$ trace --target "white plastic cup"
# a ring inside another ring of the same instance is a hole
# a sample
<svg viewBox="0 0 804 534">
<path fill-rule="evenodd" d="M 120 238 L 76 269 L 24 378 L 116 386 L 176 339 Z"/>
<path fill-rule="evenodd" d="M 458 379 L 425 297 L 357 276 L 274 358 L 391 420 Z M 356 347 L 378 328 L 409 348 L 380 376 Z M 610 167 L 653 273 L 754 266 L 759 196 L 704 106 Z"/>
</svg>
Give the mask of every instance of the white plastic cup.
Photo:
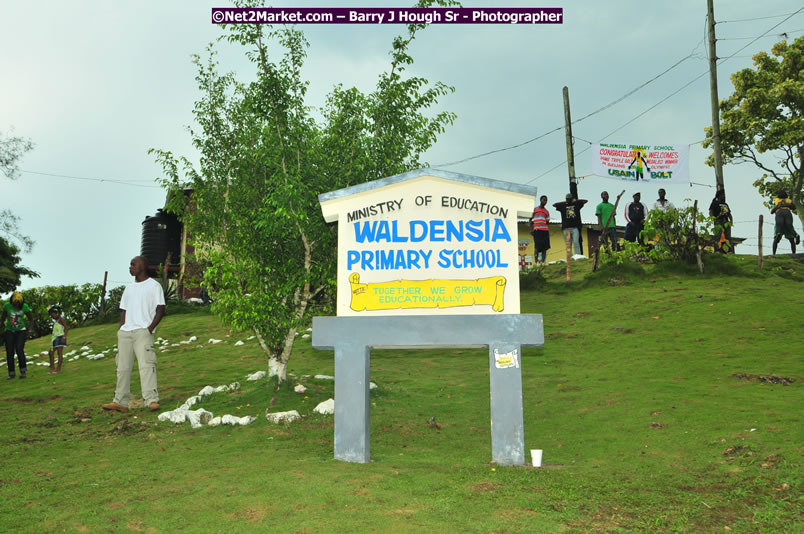
<svg viewBox="0 0 804 534">
<path fill-rule="evenodd" d="M 532 467 L 541 467 L 543 450 L 539 449 L 531 449 L 532 463 Z"/>
</svg>

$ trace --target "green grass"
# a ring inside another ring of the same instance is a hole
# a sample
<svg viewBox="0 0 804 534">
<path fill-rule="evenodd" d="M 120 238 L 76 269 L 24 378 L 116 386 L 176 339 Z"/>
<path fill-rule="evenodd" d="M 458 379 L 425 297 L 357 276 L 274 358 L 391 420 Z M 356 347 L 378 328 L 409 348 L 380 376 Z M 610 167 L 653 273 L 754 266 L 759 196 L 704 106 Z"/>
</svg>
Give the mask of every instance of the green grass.
<svg viewBox="0 0 804 534">
<path fill-rule="evenodd" d="M 802 529 L 802 356 L 804 265 L 780 258 L 768 259 L 761 273 L 750 258 L 707 259 L 707 275 L 691 275 L 683 268 L 606 269 L 589 274 L 589 264 L 573 263 L 574 282 L 565 285 L 560 266 L 548 266 L 541 289 L 522 293 L 522 312 L 544 314 L 546 347 L 523 351 L 523 378 L 526 448 L 544 448 L 544 469 L 491 465 L 487 351 L 479 350 L 372 351 L 371 379 L 380 386 L 371 392 L 371 463 L 360 465 L 333 460 L 333 418 L 312 414 L 312 407 L 333 395 L 333 382 L 300 376 L 334 373 L 332 352 L 312 350 L 309 339 L 299 339 L 289 366 L 297 378 L 278 393 L 272 411 L 298 409 L 304 420 L 287 426 L 268 425 L 262 414 L 275 393 L 272 381 L 246 382 L 245 375 L 268 367 L 254 339 L 236 347 L 233 342 L 248 337 L 221 327 L 215 317 L 204 312 L 167 316 L 157 334 L 174 342 L 196 335 L 200 342 L 173 348 L 159 355 L 159 383 L 163 409 L 172 409 L 205 386 L 241 382 L 240 391 L 213 395 L 198 405 L 217 414 L 258 415 L 252 426 L 193 429 L 157 421 L 156 415 L 139 408 L 126 414 L 104 413 L 98 406 L 112 399 L 115 377 L 113 358 L 65 363 L 63 374 L 53 377 L 46 368 L 29 365 L 29 379 L 1 382 L 0 531 L 227 532 L 616 532 L 620 531 L 715 532 L 790 532 Z M 71 347 L 107 348 L 115 344 L 115 325 L 98 325 L 69 332 Z M 796 379 L 791 385 L 767 383 L 754 378 L 766 374 Z M 45 349 L 47 339 L 28 342 L 29 355 Z M 291 392 L 297 381 L 309 387 L 305 396 Z M 131 391 L 140 393 L 136 370 Z M 427 424 L 431 416 L 442 426 L 440 430 Z M 212 337 L 226 341 L 213 345 L 205 342 Z"/>
</svg>

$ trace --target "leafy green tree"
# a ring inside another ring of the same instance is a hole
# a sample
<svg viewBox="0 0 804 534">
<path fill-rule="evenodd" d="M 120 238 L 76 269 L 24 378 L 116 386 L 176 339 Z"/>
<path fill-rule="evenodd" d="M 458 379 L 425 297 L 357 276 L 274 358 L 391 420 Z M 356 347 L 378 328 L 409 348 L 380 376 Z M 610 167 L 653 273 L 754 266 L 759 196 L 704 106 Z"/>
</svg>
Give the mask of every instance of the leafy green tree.
<svg viewBox="0 0 804 534">
<path fill-rule="evenodd" d="M 724 161 L 737 163 L 750 162 L 763 171 L 762 177 L 754 182 L 761 195 L 768 198 L 767 206 L 772 206 L 775 193 L 781 189 L 787 190 L 790 197 L 799 207 L 798 214 L 804 226 L 804 207 L 801 202 L 804 195 L 804 177 L 802 173 L 802 161 L 804 157 L 804 73 L 804 37 L 800 37 L 790 44 L 783 40 L 772 47 L 772 56 L 763 51 L 753 57 L 755 68 L 746 68 L 730 76 L 736 91 L 727 99 L 720 102 L 722 146 Z M 712 144 L 711 130 L 707 128 L 706 148 Z M 713 164 L 710 156 L 708 163 Z"/>
<path fill-rule="evenodd" d="M 19 255 L 20 249 L 14 244 L 0 236 L 0 294 L 8 293 L 15 290 L 21 281 L 21 276 L 25 276 L 33 278 L 38 278 L 40 274 L 20 264 L 21 260 Z"/>
<path fill-rule="evenodd" d="M 204 285 L 214 294 L 213 309 L 227 324 L 254 332 L 280 382 L 286 379 L 286 368 L 298 330 L 308 323 L 314 307 L 331 308 L 335 284 L 337 229 L 323 221 L 317 198 L 321 193 L 422 167 L 420 157 L 455 118 L 451 112 L 429 113 L 440 97 L 455 90 L 441 83 L 431 84 L 421 77 L 405 76 L 405 69 L 413 63 L 409 48 L 422 25 L 408 25 L 406 34 L 393 40 L 388 71 L 380 75 L 375 89 L 368 94 L 339 84 L 331 91 L 318 118 L 304 100 L 308 84 L 301 75 L 308 44 L 302 33 L 292 28 L 279 29 L 263 25 L 236 25 L 226 27 L 225 40 L 242 45 L 254 66 L 253 80 L 239 83 L 233 74 L 219 74 L 212 44 L 207 62 L 195 57 L 198 68 L 197 82 L 202 93 L 193 110 L 198 127 L 190 130 L 194 146 L 201 152 L 198 168 L 187 159 L 163 150 L 152 150 L 165 171 L 164 185 L 175 193 L 191 187 L 193 195 L 173 194 L 168 207 L 179 215 L 194 239 L 198 255 L 207 257 Z M 417 7 L 429 7 L 433 0 L 422 0 Z M 277 47 L 282 51 L 276 59 L 273 55 Z"/>
<path fill-rule="evenodd" d="M 9 179 L 14 180 L 20 175 L 19 162 L 24 154 L 33 148 L 33 144 L 30 140 L 0 132 L 0 172 Z M 30 252 L 35 243 L 31 238 L 20 233 L 19 228 L 19 218 L 8 209 L 2 209 L 0 213 L 0 232 L 17 240 L 26 252 Z"/>
</svg>

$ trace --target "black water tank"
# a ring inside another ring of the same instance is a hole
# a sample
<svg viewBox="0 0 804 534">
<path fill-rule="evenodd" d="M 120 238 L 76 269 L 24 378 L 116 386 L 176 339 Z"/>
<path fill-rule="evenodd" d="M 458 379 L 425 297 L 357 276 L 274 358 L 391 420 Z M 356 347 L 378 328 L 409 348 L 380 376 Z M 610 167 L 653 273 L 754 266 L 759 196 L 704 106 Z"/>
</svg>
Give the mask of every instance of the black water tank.
<svg viewBox="0 0 804 534">
<path fill-rule="evenodd" d="M 151 217 L 146 217 L 142 224 L 141 255 L 145 257 L 150 265 L 165 264 L 169 252 L 170 254 L 170 264 L 176 264 L 180 263 L 182 226 L 176 217 L 159 209 L 156 215 Z"/>
</svg>

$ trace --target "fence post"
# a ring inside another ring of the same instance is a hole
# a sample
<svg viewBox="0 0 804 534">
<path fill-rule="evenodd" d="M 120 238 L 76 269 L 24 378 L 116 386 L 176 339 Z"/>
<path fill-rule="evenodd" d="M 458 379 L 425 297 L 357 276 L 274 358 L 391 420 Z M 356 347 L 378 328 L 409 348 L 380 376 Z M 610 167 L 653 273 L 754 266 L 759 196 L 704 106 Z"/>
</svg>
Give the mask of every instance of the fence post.
<svg viewBox="0 0 804 534">
<path fill-rule="evenodd" d="M 759 215 L 758 232 L 758 266 L 761 271 L 763 264 L 763 253 L 762 249 L 763 229 L 763 220 L 764 218 L 762 214 Z"/>
</svg>

